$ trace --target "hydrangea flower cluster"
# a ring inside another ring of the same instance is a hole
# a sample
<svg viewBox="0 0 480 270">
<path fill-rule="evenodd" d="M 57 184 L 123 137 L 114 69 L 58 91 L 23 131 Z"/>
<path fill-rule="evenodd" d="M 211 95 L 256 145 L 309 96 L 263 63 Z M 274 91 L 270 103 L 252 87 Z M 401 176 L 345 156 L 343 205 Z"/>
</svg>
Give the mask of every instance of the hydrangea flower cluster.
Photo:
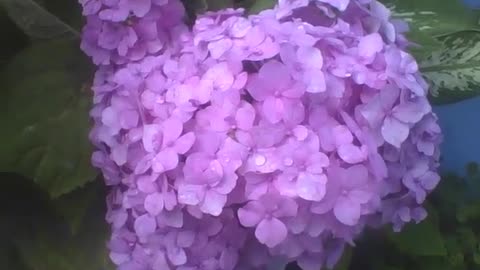
<svg viewBox="0 0 480 270">
<path fill-rule="evenodd" d="M 93 155 L 93 164 L 102 170 L 107 184 L 112 188 L 108 200 L 107 221 L 111 224 L 110 257 L 120 270 L 238 270 L 265 269 L 273 257 L 297 262 L 304 270 L 318 270 L 323 266 L 332 267 L 339 260 L 346 245 L 351 245 L 366 226 L 377 226 L 389 223 L 397 230 L 410 221 L 420 222 L 428 214 L 421 205 L 440 180 L 437 173 L 441 132 L 427 99 L 427 87 L 412 56 L 406 52 L 405 24 L 391 19 L 387 8 L 375 0 L 279 0 L 275 8 L 247 17 L 242 9 L 204 13 L 190 30 L 182 21 L 184 11 L 179 0 L 81 0 L 88 19 L 82 47 L 99 66 L 94 82 L 94 106 L 91 115 L 96 122 L 90 137 L 98 149 Z"/>
<path fill-rule="evenodd" d="M 148 55 L 161 53 L 165 46 L 172 38 L 172 32 L 177 26 L 182 25 L 182 21 L 184 14 L 184 9 L 180 0 L 176 1 L 168 0 L 79 0 L 83 8 L 83 14 L 86 18 L 86 24 L 84 28 L 81 47 L 92 59 L 95 64 L 100 65 L 107 65 L 112 63 L 123 64 L 133 61 L 137 61 L 142 59 Z"/>
</svg>

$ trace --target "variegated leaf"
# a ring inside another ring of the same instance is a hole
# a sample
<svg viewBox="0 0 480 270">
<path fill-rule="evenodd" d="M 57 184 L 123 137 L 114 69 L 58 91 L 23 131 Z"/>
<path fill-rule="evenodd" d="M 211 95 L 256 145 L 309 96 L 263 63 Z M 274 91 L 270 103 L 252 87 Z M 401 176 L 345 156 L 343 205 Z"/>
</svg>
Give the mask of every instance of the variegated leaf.
<svg viewBox="0 0 480 270">
<path fill-rule="evenodd" d="M 424 76 L 430 84 L 431 94 L 434 102 L 441 103 L 450 103 L 455 102 L 478 95 L 480 95 L 480 32 L 472 31 L 464 31 L 438 38 L 442 43 L 442 48 L 434 52 L 420 64 Z"/>
<path fill-rule="evenodd" d="M 426 57 L 434 50 L 441 48 L 441 44 L 435 39 L 440 36 L 453 33 L 459 31 L 480 29 L 478 22 L 479 14 L 464 7 L 459 0 L 437 1 L 439 0 L 425 0 L 421 1 L 415 0 L 381 0 L 392 12 L 392 16 L 405 21 L 409 24 L 410 30 L 407 35 L 409 39 L 421 47 L 411 47 L 413 55 L 419 60 Z"/>
<path fill-rule="evenodd" d="M 392 10 L 394 17 L 402 19 L 409 23 L 413 31 L 418 31 L 431 34 L 432 35 L 441 35 L 458 31 L 479 28 L 478 21 L 478 14 L 470 10 L 463 6 L 460 0 L 443 1 L 433 0 L 379 0 L 382 2 L 389 8 Z"/>
</svg>

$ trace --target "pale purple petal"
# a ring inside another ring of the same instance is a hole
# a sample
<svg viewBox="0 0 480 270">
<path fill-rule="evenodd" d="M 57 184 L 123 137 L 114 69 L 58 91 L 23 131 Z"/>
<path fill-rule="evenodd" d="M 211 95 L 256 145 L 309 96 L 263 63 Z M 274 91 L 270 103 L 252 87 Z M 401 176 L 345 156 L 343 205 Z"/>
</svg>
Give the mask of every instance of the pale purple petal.
<svg viewBox="0 0 480 270">
<path fill-rule="evenodd" d="M 158 193 L 154 193 L 147 195 L 145 199 L 144 206 L 146 211 L 153 216 L 155 216 L 161 213 L 164 207 L 164 200 L 162 194 Z"/>
<path fill-rule="evenodd" d="M 200 209 L 205 213 L 215 216 L 219 216 L 221 213 L 225 205 L 227 200 L 227 196 L 225 195 L 220 194 L 214 191 L 211 190 L 206 192 L 203 203 L 201 204 Z"/>
<path fill-rule="evenodd" d="M 263 219 L 257 226 L 255 231 L 255 235 L 259 242 L 266 245 L 267 247 L 271 248 L 276 246 L 286 239 L 287 233 L 287 229 L 284 223 L 276 218 L 272 218 L 270 219 Z"/>
<path fill-rule="evenodd" d="M 192 132 L 188 132 L 180 137 L 175 143 L 174 148 L 177 153 L 181 154 L 185 154 L 193 145 L 195 141 L 195 134 Z"/>
<path fill-rule="evenodd" d="M 299 196 L 303 199 L 310 201 L 321 201 L 325 195 L 326 191 L 325 185 L 327 181 L 326 175 L 317 175 L 305 173 L 300 173 L 297 180 L 296 185 L 296 189 Z"/>
<path fill-rule="evenodd" d="M 359 220 L 361 213 L 360 205 L 356 203 L 351 201 L 348 198 L 342 197 L 337 200 L 337 201 L 334 208 L 334 213 L 336 218 L 342 223 L 349 226 L 353 226 L 357 224 Z"/>
<path fill-rule="evenodd" d="M 409 128 L 407 124 L 403 123 L 396 119 L 392 117 L 387 117 L 384 122 L 384 123 L 381 128 L 381 132 L 385 141 L 398 148 L 399 149 L 402 144 L 407 138 L 409 134 Z"/>
<path fill-rule="evenodd" d="M 190 205 L 198 205 L 204 199 L 205 195 L 205 187 L 200 185 L 199 185 L 180 184 L 178 188 L 178 199 L 179 203 Z"/>
<path fill-rule="evenodd" d="M 264 214 L 265 214 L 263 206 L 257 201 L 251 201 L 246 205 L 238 210 L 238 217 L 241 224 L 246 227 L 251 227 L 255 226 L 264 218 Z"/>
<path fill-rule="evenodd" d="M 278 98 L 273 97 L 269 97 L 264 101 L 263 106 L 263 113 L 270 123 L 275 124 L 279 122 L 282 119 L 284 111 L 284 104 L 282 100 Z"/>
<path fill-rule="evenodd" d="M 156 226 L 156 222 L 154 218 L 147 214 L 146 214 L 137 218 L 134 223 L 134 227 L 135 231 L 139 236 L 144 237 L 149 235 L 155 232 Z"/>
</svg>

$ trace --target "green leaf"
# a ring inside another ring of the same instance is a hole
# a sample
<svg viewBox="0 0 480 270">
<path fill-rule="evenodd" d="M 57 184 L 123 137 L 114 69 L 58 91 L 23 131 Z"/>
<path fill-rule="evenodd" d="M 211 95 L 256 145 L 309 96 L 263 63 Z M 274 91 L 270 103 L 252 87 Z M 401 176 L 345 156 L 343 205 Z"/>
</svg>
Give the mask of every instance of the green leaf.
<svg viewBox="0 0 480 270">
<path fill-rule="evenodd" d="M 0 31 L 1 35 L 8 38 L 2 39 L 2 49 L 0 52 L 0 68 L 2 68 L 11 58 L 13 56 L 20 50 L 25 46 L 28 41 L 28 39 L 23 33 L 10 19 L 3 8 L 0 5 Z"/>
<path fill-rule="evenodd" d="M 89 208 L 90 208 L 100 192 L 99 185 L 95 183 L 90 183 L 85 186 L 81 188 L 75 190 L 56 199 L 52 201 L 53 209 L 57 215 L 61 216 L 64 220 L 69 226 L 72 235 L 76 235 L 80 231 L 86 216 Z M 102 178 L 98 178 L 94 181 L 101 183 Z"/>
<path fill-rule="evenodd" d="M 57 37 L 80 37 L 79 32 L 74 29 L 42 6 L 33 0 L 0 0 L 0 4 L 2 4 L 10 17 L 27 35 L 35 39 L 51 39 Z"/>
<path fill-rule="evenodd" d="M 267 9 L 273 8 L 275 5 L 277 1 L 275 0 L 257 0 L 251 5 L 248 11 L 249 14 L 255 14 Z"/>
<path fill-rule="evenodd" d="M 474 31 L 463 31 L 438 38 L 442 43 L 442 48 L 432 53 L 423 61 L 420 64 L 421 69 L 430 86 L 430 93 L 435 103 L 451 103 L 475 96 L 480 94 L 480 32 Z"/>
<path fill-rule="evenodd" d="M 347 270 L 349 269 L 352 258 L 352 248 L 349 246 L 347 246 L 344 251 L 340 260 L 334 268 L 334 270 Z"/>
<path fill-rule="evenodd" d="M 411 48 L 412 53 L 418 61 L 430 55 L 431 51 L 441 48 L 441 43 L 436 40 L 437 37 L 459 31 L 475 29 L 480 29 L 478 22 L 478 12 L 471 11 L 461 4 L 461 0 L 442 1 L 434 0 L 381 0 L 386 6 L 392 10 L 393 17 L 401 19 L 409 23 L 410 29 L 407 35 L 410 40 L 420 45 L 420 48 Z"/>
<path fill-rule="evenodd" d="M 465 223 L 471 220 L 472 220 L 480 218 L 480 202 L 475 202 L 477 203 L 474 203 L 462 206 L 458 209 L 457 216 L 457 220 L 461 223 Z"/>
<path fill-rule="evenodd" d="M 442 236 L 439 230 L 438 225 L 431 217 L 418 224 L 410 224 L 406 225 L 402 232 L 399 233 L 389 232 L 389 238 L 399 250 L 413 256 L 442 256 L 446 255 L 446 251 Z"/>
<path fill-rule="evenodd" d="M 232 8 L 234 4 L 233 5 L 234 0 L 204 0 L 206 4 L 208 10 L 210 10 L 214 11 L 223 9 L 228 8 Z"/>
<path fill-rule="evenodd" d="M 379 0 L 393 11 L 393 16 L 404 20 L 408 22 L 412 31 L 436 36 L 464 30 L 475 29 L 479 29 L 478 20 L 478 13 L 470 10 L 464 6 L 460 0 L 445 1 L 431 0 Z"/>
<path fill-rule="evenodd" d="M 0 101 L 0 123 L 4 129 L 0 136 L 3 142 L 0 147 L 0 171 L 17 172 L 32 179 L 53 197 L 57 197 L 84 185 L 95 178 L 96 172 L 90 165 L 90 156 L 92 148 L 88 140 L 90 99 L 87 94 L 89 86 L 81 83 L 82 73 L 76 73 L 59 64 L 62 60 L 52 60 L 51 69 L 48 61 L 43 62 L 43 70 L 36 70 L 35 66 L 40 64 L 35 62 L 40 57 L 35 54 L 24 53 L 20 60 L 15 61 L 8 67 L 6 74 L 18 68 L 12 77 L 19 77 L 14 80 L 5 79 L 7 82 Z M 63 59 L 71 59 L 70 55 L 62 55 L 61 52 L 71 52 L 62 48 L 62 46 L 71 46 L 70 43 L 51 43 L 52 46 L 45 46 L 48 50 L 39 50 L 38 53 L 50 55 L 52 51 L 57 53 L 54 58 Z M 22 57 L 28 54 L 32 57 Z M 81 66 L 82 61 L 76 64 Z M 89 69 L 88 65 L 82 68 Z M 77 49 L 76 53 L 81 54 Z"/>
<path fill-rule="evenodd" d="M 86 82 L 90 81 L 92 77 L 92 68 L 90 60 L 80 51 L 78 42 L 64 39 L 58 39 L 56 40 L 37 42 L 31 46 L 19 52 L 8 64 L 2 71 L 0 75 L 1 82 L 7 86 L 14 85 L 20 81 L 23 81 L 25 77 L 29 77 L 50 71 L 61 71 L 73 75 L 74 78 L 73 83 L 77 85 L 81 85 Z M 56 57 L 51 57 L 53 52 Z"/>
<path fill-rule="evenodd" d="M 5 268 L 15 270 L 86 270 L 103 270 L 112 269 L 107 254 L 106 243 L 108 236 L 108 228 L 104 220 L 105 210 L 105 192 L 101 189 L 102 183 L 98 182 L 89 185 L 88 187 L 98 191 L 90 200 L 92 204 L 88 210 L 77 234 L 72 235 L 68 226 L 52 207 L 55 202 L 49 200 L 47 195 L 32 182 L 27 179 L 10 175 L 9 177 L 3 177 L 2 186 L 0 190 L 1 235 L 0 251 L 5 250 L 10 254 L 15 256 L 15 262 L 9 257 L 11 264 L 20 262 L 25 268 Z M 1 263 L 2 269 L 5 265 Z"/>
</svg>

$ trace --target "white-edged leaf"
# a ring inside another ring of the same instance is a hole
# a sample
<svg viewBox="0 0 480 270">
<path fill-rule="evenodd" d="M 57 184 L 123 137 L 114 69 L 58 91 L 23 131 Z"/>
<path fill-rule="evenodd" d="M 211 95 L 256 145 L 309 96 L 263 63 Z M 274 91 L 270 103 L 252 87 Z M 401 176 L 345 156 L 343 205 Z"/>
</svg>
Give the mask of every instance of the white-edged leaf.
<svg viewBox="0 0 480 270">
<path fill-rule="evenodd" d="M 478 22 L 479 14 L 466 8 L 462 4 L 460 0 L 447 0 L 443 1 L 435 0 L 381 0 L 392 12 L 393 18 L 400 19 L 408 23 L 410 29 L 407 35 L 409 40 L 421 46 L 418 47 L 411 47 L 411 53 L 415 56 L 417 60 L 421 60 L 428 56 L 433 51 L 441 48 L 441 44 L 435 39 L 437 37 L 459 31 L 480 29 Z"/>
<path fill-rule="evenodd" d="M 460 0 L 449 0 L 445 1 L 433 0 L 379 0 L 382 2 L 389 8 L 391 9 L 394 17 L 402 19 L 408 22 L 413 31 L 418 31 L 434 35 L 441 35 L 458 31 L 476 29 L 480 27 L 478 24 L 478 14 L 470 10 L 463 6 Z"/>
<path fill-rule="evenodd" d="M 430 54 L 425 60 L 419 63 L 424 76 L 430 84 L 430 92 L 435 101 L 439 103 L 451 103 L 475 96 L 480 94 L 480 32 L 474 31 L 464 31 L 455 33 L 439 38 L 442 44 L 442 48 Z"/>
<path fill-rule="evenodd" d="M 9 16 L 25 33 L 27 35 L 35 39 L 49 39 L 61 36 L 64 37 L 78 37 L 80 33 L 66 23 L 50 12 L 33 0 L 0 0 L 0 3 L 3 5 Z"/>
</svg>

